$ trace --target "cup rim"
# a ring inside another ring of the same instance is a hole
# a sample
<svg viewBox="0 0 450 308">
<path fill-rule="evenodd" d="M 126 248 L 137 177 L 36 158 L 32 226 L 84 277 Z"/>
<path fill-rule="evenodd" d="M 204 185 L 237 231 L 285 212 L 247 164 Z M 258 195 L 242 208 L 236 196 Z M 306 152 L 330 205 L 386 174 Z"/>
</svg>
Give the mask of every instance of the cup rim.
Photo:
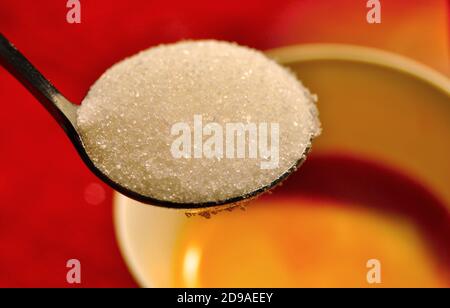
<svg viewBox="0 0 450 308">
<path fill-rule="evenodd" d="M 300 62 L 331 60 L 340 60 L 361 63 L 372 64 L 378 66 L 395 70 L 425 82 L 432 86 L 450 98 L 450 79 L 443 74 L 417 61 L 395 53 L 375 48 L 344 44 L 300 44 L 289 46 L 276 48 L 265 51 L 266 55 L 281 64 Z M 132 254 L 130 244 L 127 240 L 125 235 L 126 231 L 125 223 L 126 211 L 125 197 L 114 191 L 113 202 L 113 217 L 114 229 L 119 250 L 130 273 L 139 286 L 145 288 L 152 287 L 151 279 L 145 278 L 140 270 L 135 258 Z"/>
<path fill-rule="evenodd" d="M 379 66 L 396 70 L 423 81 L 433 86 L 448 96 L 450 96 L 450 78 L 434 69 L 411 58 L 395 53 L 377 48 L 354 45 L 342 44 L 301 44 L 271 49 L 265 52 L 265 54 L 279 63 L 284 64 L 299 62 L 331 60 L 339 60 L 378 65 Z"/>
</svg>

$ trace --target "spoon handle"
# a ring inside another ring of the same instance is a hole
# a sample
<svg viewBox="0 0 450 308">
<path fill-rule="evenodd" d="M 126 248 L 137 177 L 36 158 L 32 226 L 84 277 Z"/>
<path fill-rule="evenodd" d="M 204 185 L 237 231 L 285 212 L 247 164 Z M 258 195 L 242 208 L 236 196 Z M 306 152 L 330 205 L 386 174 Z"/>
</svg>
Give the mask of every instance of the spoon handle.
<svg viewBox="0 0 450 308">
<path fill-rule="evenodd" d="M 76 112 L 77 106 L 68 101 L 29 61 L 24 57 L 4 35 L 0 33 L 0 64 L 7 70 L 31 92 L 56 120 L 68 134 L 73 133 L 76 121 Z"/>
</svg>

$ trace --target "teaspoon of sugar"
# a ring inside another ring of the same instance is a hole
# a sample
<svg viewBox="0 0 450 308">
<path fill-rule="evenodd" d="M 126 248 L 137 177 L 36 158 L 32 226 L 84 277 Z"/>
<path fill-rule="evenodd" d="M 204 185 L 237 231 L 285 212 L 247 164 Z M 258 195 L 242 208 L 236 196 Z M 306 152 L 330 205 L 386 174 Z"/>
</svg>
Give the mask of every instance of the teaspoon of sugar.
<svg viewBox="0 0 450 308">
<path fill-rule="evenodd" d="M 305 159 L 309 146 L 306 147 L 304 152 L 282 173 L 275 178 L 267 178 L 266 182 L 247 192 L 218 200 L 210 200 L 191 202 L 180 202 L 154 196 L 140 192 L 127 186 L 113 178 L 98 166 L 93 160 L 87 150 L 77 123 L 79 110 L 80 106 L 73 103 L 66 99 L 1 33 L 0 36 L 0 63 L 7 70 L 31 92 L 34 96 L 48 111 L 64 130 L 82 159 L 89 169 L 99 178 L 111 187 L 122 194 L 143 203 L 170 208 L 183 209 L 190 211 L 195 211 L 214 210 L 227 208 L 251 199 L 269 190 L 278 184 L 294 172 Z M 315 137 L 314 133 L 311 138 Z"/>
</svg>

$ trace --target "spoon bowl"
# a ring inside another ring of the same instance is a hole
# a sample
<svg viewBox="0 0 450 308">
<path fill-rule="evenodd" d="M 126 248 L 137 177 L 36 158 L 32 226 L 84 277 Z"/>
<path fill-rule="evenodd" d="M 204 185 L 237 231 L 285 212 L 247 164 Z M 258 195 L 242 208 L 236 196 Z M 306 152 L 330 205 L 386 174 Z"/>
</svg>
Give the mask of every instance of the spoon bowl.
<svg viewBox="0 0 450 308">
<path fill-rule="evenodd" d="M 205 202 L 201 203 L 183 203 L 161 200 L 141 194 L 127 188 L 113 180 L 96 166 L 87 153 L 79 132 L 77 129 L 77 111 L 79 105 L 72 103 L 59 92 L 26 58 L 22 53 L 17 50 L 14 46 L 4 35 L 0 33 L 0 64 L 28 89 L 33 95 L 47 110 L 65 131 L 83 161 L 92 172 L 99 178 L 115 190 L 124 195 L 139 202 L 168 208 L 181 209 L 192 211 L 213 211 L 225 209 L 247 201 L 271 189 L 280 183 L 299 167 L 304 160 L 308 150 L 287 170 L 278 178 L 266 185 L 258 188 L 247 194 L 223 200 Z"/>
</svg>

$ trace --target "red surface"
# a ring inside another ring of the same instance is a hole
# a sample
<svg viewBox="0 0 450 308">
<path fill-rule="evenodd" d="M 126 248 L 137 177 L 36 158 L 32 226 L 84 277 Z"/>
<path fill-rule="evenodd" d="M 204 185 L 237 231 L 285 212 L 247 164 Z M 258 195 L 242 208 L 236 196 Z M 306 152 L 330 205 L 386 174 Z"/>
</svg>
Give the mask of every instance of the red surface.
<svg viewBox="0 0 450 308">
<path fill-rule="evenodd" d="M 114 235 L 112 219 L 112 190 L 102 184 L 104 192 L 92 183 L 100 183 L 83 164 L 61 129 L 29 93 L 14 79 L 0 68 L 0 96 L 1 106 L 0 135 L 0 231 L 0 287 L 56 286 L 61 287 L 72 286 L 66 283 L 66 260 L 74 258 L 82 262 L 82 287 L 132 287 L 136 285 L 127 270 L 119 252 Z M 300 2 L 302 11 L 314 6 L 315 1 L 222 1 L 202 1 L 198 3 L 194 1 L 82 1 L 82 24 L 70 24 L 66 22 L 66 0 L 33 1 L 0 0 L 0 29 L 71 101 L 80 102 L 90 86 L 106 68 L 124 57 L 153 45 L 188 38 L 213 38 L 234 41 L 257 48 L 264 49 L 285 44 L 273 29 L 285 29 L 284 16 Z M 360 1 L 346 2 L 344 10 L 362 11 Z"/>
</svg>

